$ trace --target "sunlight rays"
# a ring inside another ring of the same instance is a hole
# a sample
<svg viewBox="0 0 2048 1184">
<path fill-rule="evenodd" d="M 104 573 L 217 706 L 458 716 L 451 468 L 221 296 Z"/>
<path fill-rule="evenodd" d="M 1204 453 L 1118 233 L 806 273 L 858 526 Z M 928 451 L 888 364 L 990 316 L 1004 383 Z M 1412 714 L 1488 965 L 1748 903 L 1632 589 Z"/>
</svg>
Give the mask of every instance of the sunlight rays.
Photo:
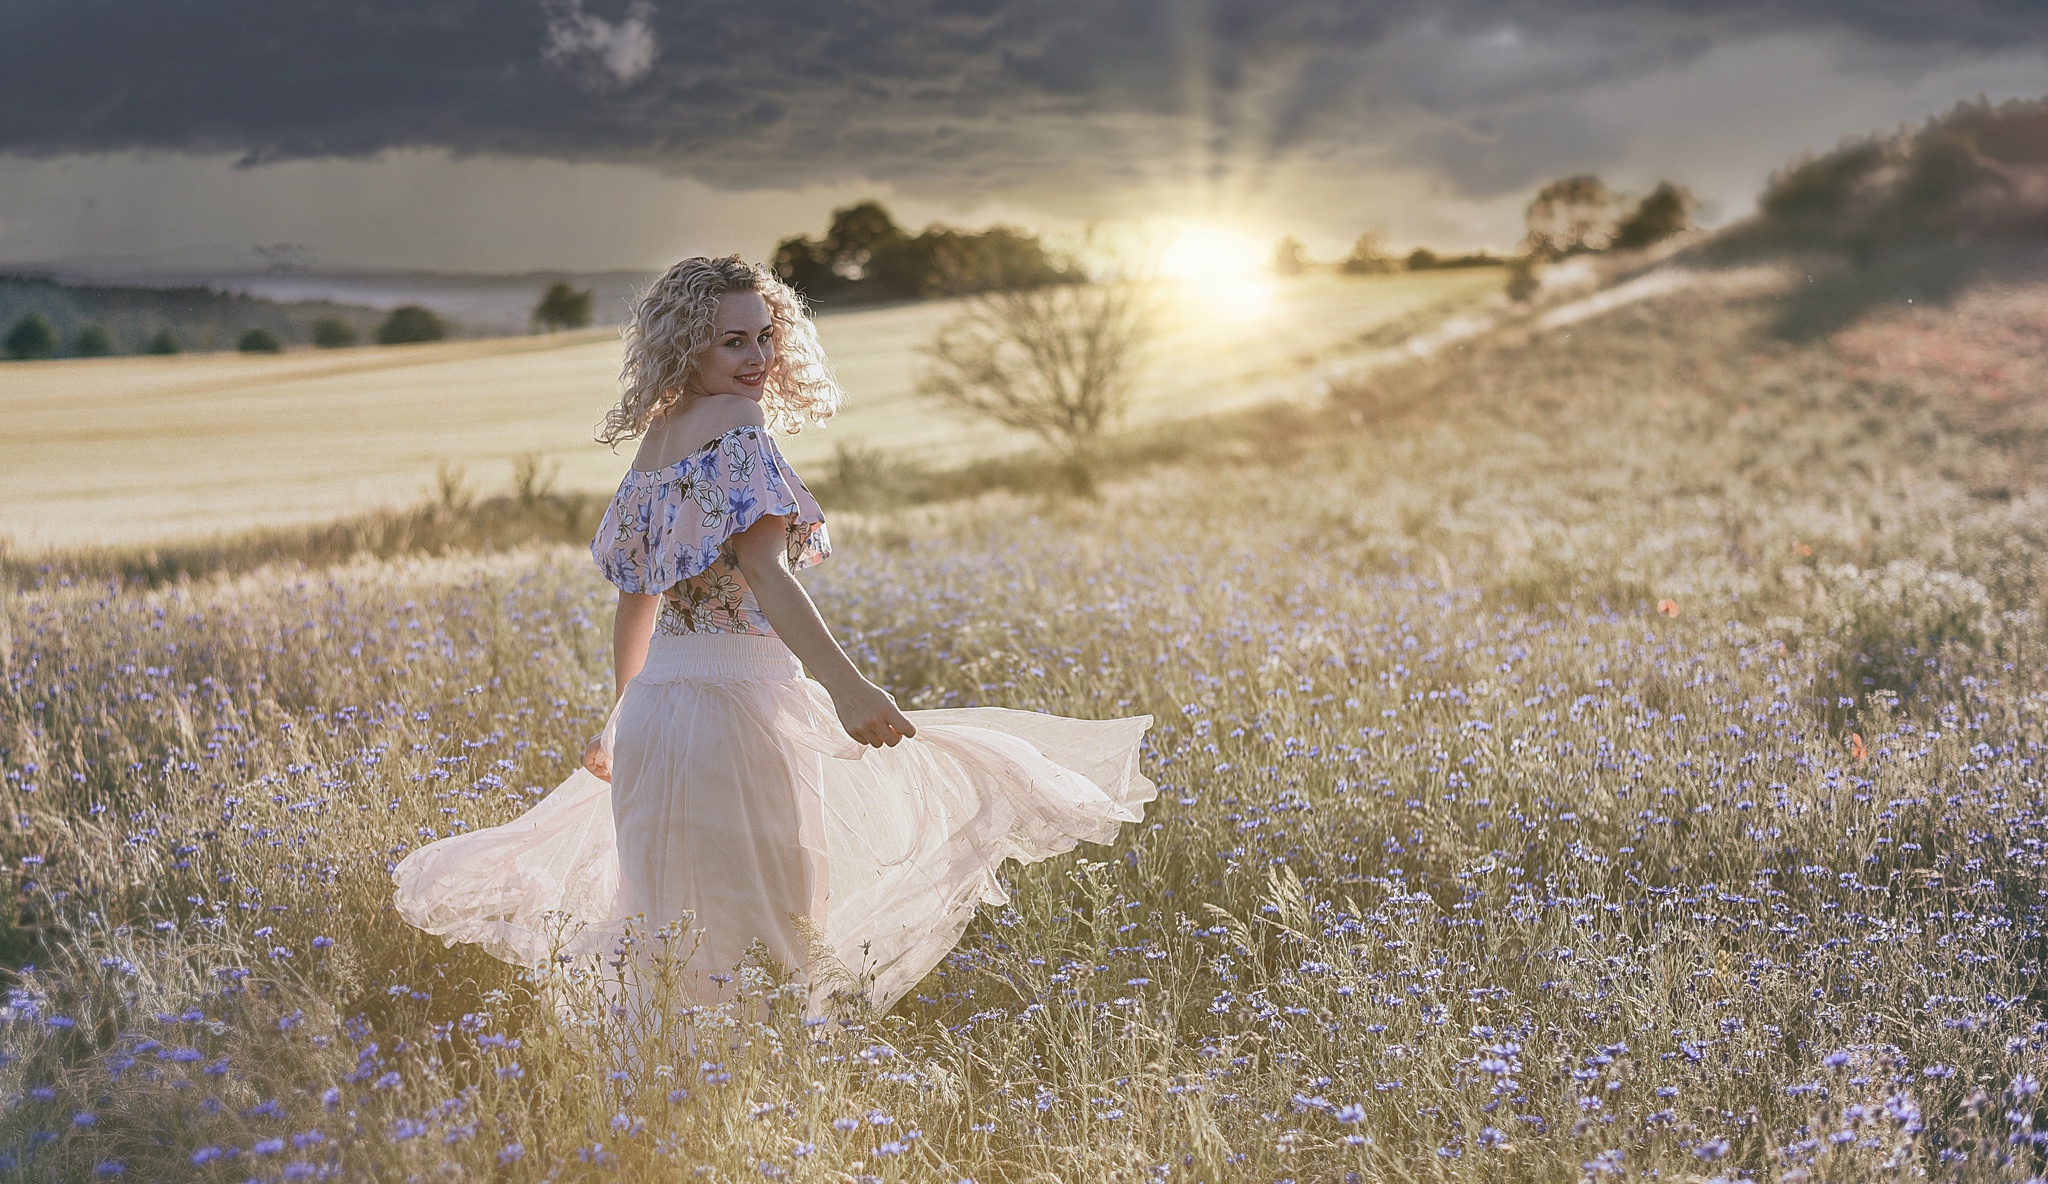
<svg viewBox="0 0 2048 1184">
<path fill-rule="evenodd" d="M 1185 222 L 1169 225 L 1159 259 L 1160 276 L 1174 282 L 1189 312 L 1240 316 L 1261 315 L 1271 308 L 1274 293 L 1267 248 L 1261 241 L 1236 227 L 1214 222 Z"/>
</svg>

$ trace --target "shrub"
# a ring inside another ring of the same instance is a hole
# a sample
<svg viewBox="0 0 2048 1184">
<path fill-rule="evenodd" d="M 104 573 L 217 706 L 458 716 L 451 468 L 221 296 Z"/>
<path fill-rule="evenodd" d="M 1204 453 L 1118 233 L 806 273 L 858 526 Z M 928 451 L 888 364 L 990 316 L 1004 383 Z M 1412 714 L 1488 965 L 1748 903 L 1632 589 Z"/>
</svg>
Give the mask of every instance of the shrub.
<svg viewBox="0 0 2048 1184">
<path fill-rule="evenodd" d="M 1693 228 L 1691 218 L 1698 208 L 1698 201 L 1686 187 L 1665 181 L 1639 203 L 1636 209 L 1623 220 L 1615 233 L 1612 245 L 1620 249 L 1640 249 Z"/>
<path fill-rule="evenodd" d="M 1541 282 L 1537 274 L 1537 262 L 1534 255 L 1525 254 L 1512 259 L 1508 265 L 1508 278 L 1504 289 L 1510 299 L 1519 303 L 1528 301 L 1540 290 Z"/>
<path fill-rule="evenodd" d="M 153 355 L 173 355 L 181 352 L 181 345 L 172 331 L 166 328 L 160 330 L 149 339 L 144 348 L 143 353 Z"/>
<path fill-rule="evenodd" d="M 312 327 L 312 341 L 316 347 L 326 349 L 351 347 L 357 344 L 358 337 L 355 328 L 347 321 L 339 317 L 324 317 L 315 321 Z"/>
<path fill-rule="evenodd" d="M 29 313 L 20 318 L 6 334 L 5 347 L 9 357 L 20 360 L 46 358 L 54 355 L 57 344 L 57 336 L 47 321 L 37 314 Z"/>
<path fill-rule="evenodd" d="M 240 352 L 275 354 L 283 352 L 284 345 L 274 332 L 263 328 L 255 328 L 247 331 L 239 340 L 237 347 Z"/>
<path fill-rule="evenodd" d="M 588 289 L 578 290 L 558 280 L 548 286 L 532 314 L 532 320 L 539 327 L 545 330 L 584 328 L 591 320 L 592 291 Z"/>
<path fill-rule="evenodd" d="M 417 305 L 405 305 L 394 309 L 376 332 L 376 340 L 380 346 L 441 340 L 447 336 L 447 327 L 442 318 L 426 307 Z"/>
<path fill-rule="evenodd" d="M 107 356 L 115 352 L 113 341 L 105 329 L 97 325 L 87 325 L 80 328 L 73 336 L 72 351 L 76 356 L 85 357 Z"/>
</svg>

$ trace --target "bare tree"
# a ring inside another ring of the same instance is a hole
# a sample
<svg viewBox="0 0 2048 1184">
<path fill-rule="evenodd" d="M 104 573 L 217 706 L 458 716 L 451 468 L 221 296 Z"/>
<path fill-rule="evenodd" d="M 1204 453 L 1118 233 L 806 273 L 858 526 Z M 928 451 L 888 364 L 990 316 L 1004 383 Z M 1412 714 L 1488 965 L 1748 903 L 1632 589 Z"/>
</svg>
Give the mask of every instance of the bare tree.
<svg viewBox="0 0 2048 1184">
<path fill-rule="evenodd" d="M 1011 427 L 1036 433 L 1059 453 L 1074 491 L 1093 495 L 1100 434 L 1124 414 L 1145 346 L 1155 330 L 1159 312 L 1150 282 L 1122 276 L 1090 283 L 1061 283 L 995 290 L 968 299 L 964 312 L 941 330 L 927 350 L 929 365 L 920 385 L 922 393 Z"/>
</svg>

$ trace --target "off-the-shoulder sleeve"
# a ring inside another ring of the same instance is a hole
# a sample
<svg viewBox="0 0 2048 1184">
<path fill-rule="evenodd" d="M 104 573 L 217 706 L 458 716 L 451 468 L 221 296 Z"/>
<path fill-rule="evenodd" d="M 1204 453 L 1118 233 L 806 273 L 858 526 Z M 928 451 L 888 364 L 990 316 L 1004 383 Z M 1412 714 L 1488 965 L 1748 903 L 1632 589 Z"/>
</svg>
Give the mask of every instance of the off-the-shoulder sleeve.
<svg viewBox="0 0 2048 1184">
<path fill-rule="evenodd" d="M 667 469 L 627 472 L 591 544 L 592 554 L 609 580 L 624 591 L 657 594 L 706 570 L 734 536 L 768 514 L 788 517 L 787 558 L 792 570 L 810 566 L 829 556 L 830 548 L 821 508 L 763 429 L 745 427 L 729 433 Z"/>
</svg>

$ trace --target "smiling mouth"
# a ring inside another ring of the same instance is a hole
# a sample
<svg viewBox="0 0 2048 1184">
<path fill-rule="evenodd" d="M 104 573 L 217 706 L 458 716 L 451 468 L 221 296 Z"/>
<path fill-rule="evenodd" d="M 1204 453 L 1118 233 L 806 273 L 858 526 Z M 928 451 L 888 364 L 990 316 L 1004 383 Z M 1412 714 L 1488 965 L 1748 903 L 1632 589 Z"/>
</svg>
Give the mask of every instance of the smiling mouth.
<svg viewBox="0 0 2048 1184">
<path fill-rule="evenodd" d="M 751 374 L 747 374 L 735 375 L 735 379 L 743 384 L 752 385 L 757 385 L 765 378 L 765 371 Z"/>
</svg>

